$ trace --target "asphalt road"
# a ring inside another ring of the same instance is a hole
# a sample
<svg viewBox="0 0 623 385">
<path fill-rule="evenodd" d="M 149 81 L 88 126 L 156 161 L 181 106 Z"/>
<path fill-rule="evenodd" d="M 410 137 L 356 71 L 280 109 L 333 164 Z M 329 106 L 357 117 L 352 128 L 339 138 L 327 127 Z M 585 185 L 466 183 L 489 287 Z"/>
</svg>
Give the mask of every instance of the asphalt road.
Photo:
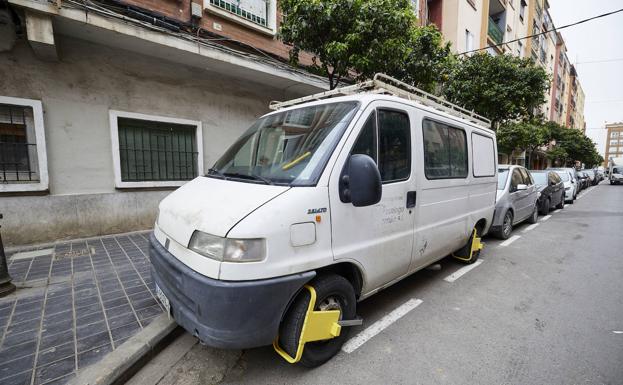
<svg viewBox="0 0 623 385">
<path fill-rule="evenodd" d="M 365 319 L 365 325 L 353 329 L 351 336 L 357 335 L 375 322 L 411 300 L 411 310 L 350 353 L 342 352 L 323 366 L 312 370 L 287 364 L 268 347 L 243 351 L 222 351 L 201 346 L 189 335 L 183 336 L 137 374 L 129 383 L 136 384 L 327 384 L 331 383 L 352 384 L 623 384 L 623 186 L 602 184 L 584 192 L 577 202 L 540 219 L 538 226 L 520 225 L 512 234 L 521 236 L 505 243 L 489 238 L 481 258 L 483 262 L 455 280 L 445 279 L 464 266 L 448 258 L 441 260 L 441 269 L 427 269 L 360 303 L 358 313 Z"/>
</svg>

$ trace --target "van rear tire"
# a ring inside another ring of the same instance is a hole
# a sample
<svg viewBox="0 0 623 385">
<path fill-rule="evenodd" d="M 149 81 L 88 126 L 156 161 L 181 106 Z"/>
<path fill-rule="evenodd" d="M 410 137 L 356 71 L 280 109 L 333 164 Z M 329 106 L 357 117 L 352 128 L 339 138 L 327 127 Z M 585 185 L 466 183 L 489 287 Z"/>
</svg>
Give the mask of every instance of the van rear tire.
<svg viewBox="0 0 623 385">
<path fill-rule="evenodd" d="M 336 305 L 341 312 L 340 319 L 352 320 L 356 318 L 356 298 L 354 289 L 350 282 L 343 277 L 336 274 L 325 274 L 316 278 L 309 283 L 316 292 L 316 304 L 314 310 L 335 310 Z M 279 332 L 279 345 L 293 358 L 296 354 L 298 345 L 310 298 L 310 294 L 307 289 L 303 289 L 288 310 L 281 324 Z M 311 368 L 322 365 L 338 353 L 348 337 L 350 327 L 343 327 L 339 336 L 328 340 L 306 343 L 300 362 L 303 366 Z"/>
</svg>

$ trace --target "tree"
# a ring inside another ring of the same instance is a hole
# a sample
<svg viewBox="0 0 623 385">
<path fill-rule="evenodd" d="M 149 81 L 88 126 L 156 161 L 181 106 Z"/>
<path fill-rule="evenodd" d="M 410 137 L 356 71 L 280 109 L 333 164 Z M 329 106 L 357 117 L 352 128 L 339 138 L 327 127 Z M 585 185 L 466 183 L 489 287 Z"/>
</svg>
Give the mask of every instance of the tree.
<svg viewBox="0 0 623 385">
<path fill-rule="evenodd" d="M 548 145 L 550 137 L 549 130 L 538 120 L 533 120 L 529 121 L 524 121 L 507 123 L 499 127 L 497 131 L 497 136 L 498 148 L 504 153 L 511 153 L 515 150 L 525 151 L 527 156 L 526 162 L 527 167 L 531 167 L 531 161 L 532 155 L 537 148 Z"/>
<path fill-rule="evenodd" d="M 550 141 L 555 144 L 552 150 L 549 150 L 548 157 L 554 161 L 558 161 L 563 165 L 567 165 L 572 162 L 579 161 L 589 167 L 596 166 L 603 162 L 603 158 L 599 154 L 593 141 L 578 130 L 565 127 L 553 122 L 547 122 L 545 125 L 549 133 Z"/>
<path fill-rule="evenodd" d="M 444 85 L 443 93 L 447 99 L 484 116 L 492 120 L 492 127 L 496 128 L 500 124 L 517 119 L 531 119 L 536 108 L 545 102 L 545 93 L 549 86 L 549 77 L 543 68 L 534 64 L 531 59 L 524 59 L 508 55 L 502 55 L 494 56 L 487 53 L 478 53 L 471 56 L 464 56 L 459 59 L 450 72 L 448 81 Z"/>
<path fill-rule="evenodd" d="M 445 72 L 450 55 L 449 44 L 444 45 L 441 34 L 433 27 L 417 27 L 416 18 L 409 0 L 281 0 L 280 4 L 284 17 L 280 27 L 280 36 L 284 43 L 291 45 L 290 58 L 293 64 L 298 65 L 300 61 L 300 53 L 304 51 L 312 55 L 311 69 L 328 77 L 330 89 L 335 88 L 344 78 L 353 77 L 359 80 L 370 79 L 376 72 L 383 72 L 410 82 L 427 90 L 432 90 Z"/>
</svg>

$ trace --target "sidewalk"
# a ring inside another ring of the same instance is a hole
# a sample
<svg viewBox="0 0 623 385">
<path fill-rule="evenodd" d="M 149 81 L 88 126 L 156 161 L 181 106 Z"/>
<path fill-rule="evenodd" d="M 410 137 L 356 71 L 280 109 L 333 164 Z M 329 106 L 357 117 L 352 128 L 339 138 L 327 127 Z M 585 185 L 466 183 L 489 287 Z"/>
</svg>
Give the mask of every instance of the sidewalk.
<svg viewBox="0 0 623 385">
<path fill-rule="evenodd" d="M 48 248 L 9 254 L 9 271 L 18 289 L 16 293 L 0 300 L 0 383 L 4 385 L 21 384 L 62 384 L 67 382 L 80 370 L 97 362 L 145 327 L 163 311 L 154 294 L 148 255 L 148 231 L 95 238 L 79 241 L 60 242 Z"/>
</svg>

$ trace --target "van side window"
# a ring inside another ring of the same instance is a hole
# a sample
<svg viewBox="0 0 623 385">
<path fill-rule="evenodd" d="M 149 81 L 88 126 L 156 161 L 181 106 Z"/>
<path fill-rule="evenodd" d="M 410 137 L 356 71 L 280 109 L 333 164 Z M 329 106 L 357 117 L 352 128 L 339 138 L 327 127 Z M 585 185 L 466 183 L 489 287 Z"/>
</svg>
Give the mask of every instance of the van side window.
<svg viewBox="0 0 623 385">
<path fill-rule="evenodd" d="M 425 174 L 428 179 L 461 178 L 466 178 L 468 171 L 468 157 L 466 136 L 465 131 L 442 123 L 425 119 L 423 123 Z"/>
<path fill-rule="evenodd" d="M 379 143 L 378 165 L 382 181 L 387 182 L 407 179 L 410 174 L 411 159 L 410 132 L 410 125 L 408 116 L 406 113 L 394 110 L 388 110 L 378 109 Z"/>
<path fill-rule="evenodd" d="M 373 112 L 369 117 L 366 122 L 362 128 L 358 138 L 350 154 L 362 154 L 370 156 L 377 164 L 377 143 L 376 120 L 376 112 Z"/>
</svg>

